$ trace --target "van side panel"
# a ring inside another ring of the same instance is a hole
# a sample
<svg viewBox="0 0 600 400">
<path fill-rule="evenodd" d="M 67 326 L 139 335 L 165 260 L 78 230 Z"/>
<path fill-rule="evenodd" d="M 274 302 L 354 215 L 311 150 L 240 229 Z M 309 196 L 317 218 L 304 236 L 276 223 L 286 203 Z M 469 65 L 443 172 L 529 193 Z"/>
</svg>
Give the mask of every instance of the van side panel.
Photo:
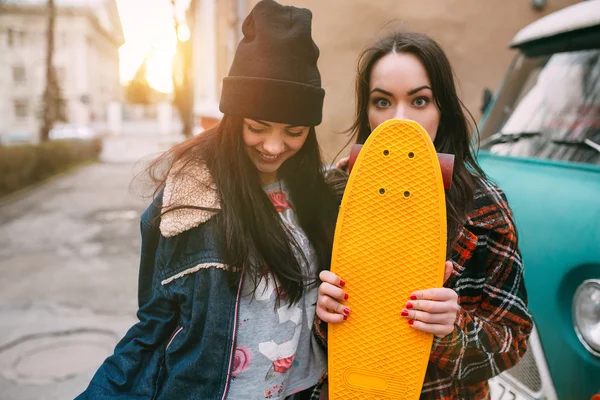
<svg viewBox="0 0 600 400">
<path fill-rule="evenodd" d="M 588 399 L 593 395 L 600 392 L 600 358 L 587 351 L 578 339 L 574 329 L 572 314 L 572 301 L 575 290 L 586 279 L 600 279 L 600 167 L 542 160 L 526 159 L 498 156 L 482 151 L 477 158 L 488 176 L 505 191 L 514 214 L 525 267 L 525 276 L 530 306 L 540 337 L 559 399 Z"/>
</svg>

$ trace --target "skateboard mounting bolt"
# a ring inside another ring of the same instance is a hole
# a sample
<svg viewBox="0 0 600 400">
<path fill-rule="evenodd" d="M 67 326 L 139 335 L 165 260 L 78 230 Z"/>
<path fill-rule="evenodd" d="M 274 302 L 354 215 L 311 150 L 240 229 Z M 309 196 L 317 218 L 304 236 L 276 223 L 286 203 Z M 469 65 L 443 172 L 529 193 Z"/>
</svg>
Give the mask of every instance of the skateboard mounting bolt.
<svg viewBox="0 0 600 400">
<path fill-rule="evenodd" d="M 413 152 L 409 152 L 408 155 L 408 157 L 412 159 L 413 157 L 414 159 L 414 155 L 415 156 Z"/>
<path fill-rule="evenodd" d="M 383 188 L 382 187 L 379 191 L 379 193 L 383 195 L 384 193 L 385 195 L 385 189 Z"/>
<path fill-rule="evenodd" d="M 405 191 L 404 194 L 405 197 L 409 197 L 410 196 L 410 192 L 409 191 Z"/>
<path fill-rule="evenodd" d="M 384 156 L 388 156 L 389 154 L 389 150 L 384 150 L 383 153 Z"/>
</svg>

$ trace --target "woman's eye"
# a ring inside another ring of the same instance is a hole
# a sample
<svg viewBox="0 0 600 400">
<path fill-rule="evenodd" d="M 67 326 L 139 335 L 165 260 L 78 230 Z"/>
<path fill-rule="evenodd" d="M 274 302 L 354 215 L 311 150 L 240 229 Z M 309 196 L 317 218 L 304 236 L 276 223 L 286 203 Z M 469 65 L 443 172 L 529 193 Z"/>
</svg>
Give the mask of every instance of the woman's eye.
<svg viewBox="0 0 600 400">
<path fill-rule="evenodd" d="M 303 133 L 303 131 L 297 132 L 290 131 L 286 131 L 286 133 L 290 136 L 294 137 L 298 137 L 302 135 Z"/>
<path fill-rule="evenodd" d="M 252 125 L 248 124 L 248 129 L 252 132 L 256 133 L 260 133 L 264 132 L 264 129 L 253 127 Z"/>
<path fill-rule="evenodd" d="M 415 106 L 420 108 L 426 106 L 428 103 L 429 101 L 430 100 L 424 97 L 419 97 L 414 100 L 413 103 Z"/>
<path fill-rule="evenodd" d="M 384 98 L 378 98 L 373 100 L 373 102 L 376 107 L 381 108 L 386 108 L 390 106 L 391 105 L 389 101 L 390 100 L 388 100 Z"/>
</svg>

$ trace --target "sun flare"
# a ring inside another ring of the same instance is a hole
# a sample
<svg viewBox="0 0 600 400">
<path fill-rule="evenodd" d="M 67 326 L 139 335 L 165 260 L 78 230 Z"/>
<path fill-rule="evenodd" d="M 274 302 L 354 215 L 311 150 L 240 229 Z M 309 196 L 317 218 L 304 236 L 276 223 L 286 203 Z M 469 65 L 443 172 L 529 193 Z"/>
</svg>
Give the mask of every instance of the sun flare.
<svg viewBox="0 0 600 400">
<path fill-rule="evenodd" d="M 172 76 L 172 68 L 173 58 L 176 52 L 177 37 L 183 41 L 189 40 L 191 30 L 184 24 L 180 25 L 179 31 L 175 33 L 173 8 L 170 0 L 118 0 L 118 5 L 124 31 L 126 42 L 119 50 L 121 83 L 125 85 L 132 79 L 142 62 L 147 58 L 147 64 L 146 77 L 150 85 L 159 92 L 169 93 L 173 91 Z M 178 0 L 179 8 L 186 5 L 186 1 Z"/>
</svg>

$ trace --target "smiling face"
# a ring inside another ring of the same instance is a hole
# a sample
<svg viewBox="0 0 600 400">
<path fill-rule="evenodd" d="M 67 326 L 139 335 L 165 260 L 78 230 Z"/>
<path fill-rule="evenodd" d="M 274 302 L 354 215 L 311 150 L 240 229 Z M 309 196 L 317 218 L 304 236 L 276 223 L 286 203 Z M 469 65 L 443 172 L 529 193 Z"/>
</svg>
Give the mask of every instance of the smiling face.
<svg viewBox="0 0 600 400">
<path fill-rule="evenodd" d="M 433 141 L 436 136 L 440 120 L 440 111 L 434 101 L 430 80 L 423 64 L 415 55 L 407 53 L 390 53 L 383 57 L 375 63 L 372 69 L 370 79 L 368 114 L 370 129 L 374 130 L 378 125 L 390 119 L 404 119 L 416 121 L 426 130 Z"/>
<path fill-rule="evenodd" d="M 277 172 L 283 163 L 295 154 L 301 149 L 305 142 L 309 131 L 309 127 L 301 126 L 294 126 L 285 124 L 256 120 L 245 118 L 243 125 L 243 139 L 247 153 L 257 169 L 263 185 L 267 185 L 276 181 L 277 177 Z"/>
</svg>

